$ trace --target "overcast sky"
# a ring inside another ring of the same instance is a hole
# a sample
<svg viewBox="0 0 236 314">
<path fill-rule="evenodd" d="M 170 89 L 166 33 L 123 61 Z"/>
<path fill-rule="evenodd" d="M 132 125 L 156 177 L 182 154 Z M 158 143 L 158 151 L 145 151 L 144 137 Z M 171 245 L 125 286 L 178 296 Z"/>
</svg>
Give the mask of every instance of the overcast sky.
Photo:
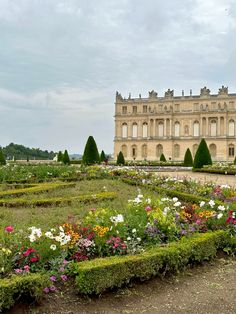
<svg viewBox="0 0 236 314">
<path fill-rule="evenodd" d="M 104 149 L 108 153 L 113 152 L 114 123 L 114 105 L 116 89 L 126 98 L 130 92 L 133 97 L 137 97 L 140 92 L 144 98 L 152 88 L 162 95 L 169 88 L 173 89 L 178 96 L 183 88 L 188 95 L 191 88 L 194 94 L 198 94 L 201 87 L 206 85 L 215 94 L 221 85 L 229 86 L 229 92 L 236 92 L 236 39 L 236 0 L 69 0 L 0 0 L 0 145 L 4 146 L 12 142 L 28 146 L 57 151 L 66 148 L 71 153 L 82 153 L 88 136 L 93 134 L 100 150 Z"/>
</svg>

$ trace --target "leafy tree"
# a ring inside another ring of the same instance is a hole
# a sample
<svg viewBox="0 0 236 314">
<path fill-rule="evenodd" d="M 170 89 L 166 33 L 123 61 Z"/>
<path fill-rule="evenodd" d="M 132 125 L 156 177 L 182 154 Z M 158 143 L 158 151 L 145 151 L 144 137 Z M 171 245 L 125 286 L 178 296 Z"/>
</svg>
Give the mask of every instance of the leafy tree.
<svg viewBox="0 0 236 314">
<path fill-rule="evenodd" d="M 85 147 L 82 160 L 84 164 L 90 165 L 101 162 L 100 161 L 100 159 L 96 143 L 93 137 L 94 136 L 89 136 L 89 137 L 85 146 Z"/>
<path fill-rule="evenodd" d="M 117 157 L 117 165 L 125 165 L 125 161 L 123 153 L 120 151 Z"/>
<path fill-rule="evenodd" d="M 28 159 L 27 158 L 28 155 L 29 159 L 53 159 L 55 155 L 55 153 L 51 151 L 51 152 L 46 151 L 48 150 L 43 151 L 38 148 L 29 148 L 22 145 L 11 143 L 5 147 L 3 147 L 3 153 L 7 158 L 8 159 L 13 159 L 14 155 L 17 160 L 23 159 L 22 160 Z"/>
<path fill-rule="evenodd" d="M 70 160 L 67 150 L 65 150 L 63 156 L 63 160 L 62 160 L 64 164 L 70 165 L 68 164 L 70 164 Z"/>
<path fill-rule="evenodd" d="M 63 153 L 60 151 L 59 150 L 57 157 L 57 161 L 59 162 L 63 162 Z"/>
<path fill-rule="evenodd" d="M 184 158 L 184 166 L 191 167 L 193 166 L 193 160 L 191 152 L 189 148 L 186 150 L 186 152 Z"/>
<path fill-rule="evenodd" d="M 165 162 L 166 162 L 166 159 L 164 154 L 162 153 L 160 157 L 160 161 Z"/>
<path fill-rule="evenodd" d="M 102 151 L 100 157 L 100 161 L 103 162 L 104 162 L 108 159 L 107 158 L 103 150 Z"/>
<path fill-rule="evenodd" d="M 0 165 L 5 165 L 6 163 L 5 157 L 1 148 L 0 149 Z"/>
<path fill-rule="evenodd" d="M 198 147 L 194 160 L 193 167 L 196 168 L 201 168 L 205 165 L 212 165 L 212 161 L 210 153 L 208 148 L 205 139 L 202 139 Z"/>
</svg>

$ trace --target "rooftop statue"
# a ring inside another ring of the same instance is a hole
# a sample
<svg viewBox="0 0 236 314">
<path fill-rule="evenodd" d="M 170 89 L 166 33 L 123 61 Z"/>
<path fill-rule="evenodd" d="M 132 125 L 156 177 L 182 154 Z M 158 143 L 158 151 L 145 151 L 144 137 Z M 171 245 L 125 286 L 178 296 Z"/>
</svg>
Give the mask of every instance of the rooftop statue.
<svg viewBox="0 0 236 314">
<path fill-rule="evenodd" d="M 174 90 L 172 90 L 168 89 L 165 93 L 165 97 L 168 98 L 172 98 L 174 95 Z"/>
<path fill-rule="evenodd" d="M 222 85 L 222 86 L 223 87 L 219 88 L 218 95 L 228 95 L 228 87 L 226 87 Z"/>
<path fill-rule="evenodd" d="M 201 88 L 200 92 L 200 96 L 210 96 L 210 89 L 207 89 L 206 86 L 203 88 Z"/>
<path fill-rule="evenodd" d="M 149 92 L 149 98 L 157 98 L 157 92 L 156 92 L 153 90 Z"/>
<path fill-rule="evenodd" d="M 123 101 L 124 100 L 121 94 L 117 91 L 116 92 L 116 101 Z"/>
</svg>

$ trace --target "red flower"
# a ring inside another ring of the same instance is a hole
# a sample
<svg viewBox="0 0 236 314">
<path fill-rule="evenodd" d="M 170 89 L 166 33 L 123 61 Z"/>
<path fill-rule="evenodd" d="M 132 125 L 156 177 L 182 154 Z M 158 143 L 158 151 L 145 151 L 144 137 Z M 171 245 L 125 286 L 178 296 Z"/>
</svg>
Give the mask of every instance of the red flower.
<svg viewBox="0 0 236 314">
<path fill-rule="evenodd" d="M 12 226 L 6 226 L 5 229 L 6 232 L 10 233 L 14 231 L 14 227 Z"/>
<path fill-rule="evenodd" d="M 31 259 L 30 257 L 30 262 L 33 263 L 38 261 L 38 258 L 36 257 L 32 257 Z"/>
</svg>

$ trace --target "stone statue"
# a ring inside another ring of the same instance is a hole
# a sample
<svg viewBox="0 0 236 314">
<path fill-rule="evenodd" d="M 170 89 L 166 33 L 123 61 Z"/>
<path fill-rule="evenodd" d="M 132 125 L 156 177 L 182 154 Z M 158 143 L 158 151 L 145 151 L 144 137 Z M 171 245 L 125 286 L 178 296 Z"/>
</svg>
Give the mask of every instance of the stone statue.
<svg viewBox="0 0 236 314">
<path fill-rule="evenodd" d="M 165 98 L 172 98 L 174 95 L 174 90 L 172 90 L 168 89 L 165 93 Z"/>
<path fill-rule="evenodd" d="M 120 93 L 117 91 L 116 92 L 116 101 L 123 101 L 124 100 Z"/>
<path fill-rule="evenodd" d="M 228 87 L 226 87 L 222 85 L 222 86 L 223 87 L 219 88 L 218 95 L 228 95 Z"/>
<path fill-rule="evenodd" d="M 154 99 L 152 98 L 156 99 L 158 94 L 156 93 L 158 92 L 156 92 L 153 90 L 149 92 L 149 98 L 151 98 Z"/>
<path fill-rule="evenodd" d="M 200 92 L 200 96 L 210 96 L 210 89 L 207 89 L 206 86 L 203 88 L 201 88 Z"/>
</svg>

